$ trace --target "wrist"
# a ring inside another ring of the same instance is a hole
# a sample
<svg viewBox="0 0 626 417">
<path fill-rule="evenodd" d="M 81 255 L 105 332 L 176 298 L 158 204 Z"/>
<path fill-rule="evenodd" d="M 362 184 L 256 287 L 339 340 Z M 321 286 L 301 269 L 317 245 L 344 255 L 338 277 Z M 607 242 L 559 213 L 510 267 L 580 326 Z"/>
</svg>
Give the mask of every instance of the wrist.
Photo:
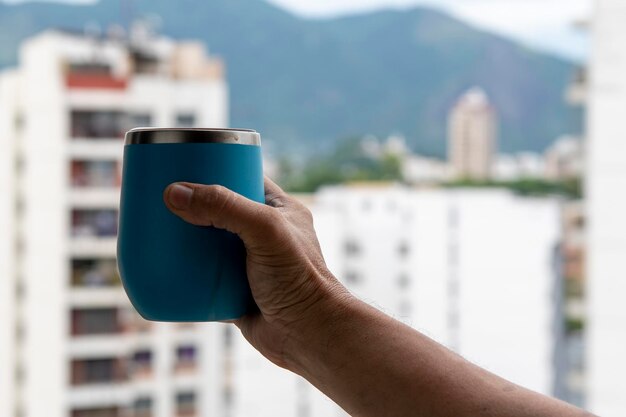
<svg viewBox="0 0 626 417">
<path fill-rule="evenodd" d="M 322 283 L 317 292 L 315 302 L 311 303 L 303 317 L 288 330 L 288 336 L 284 347 L 283 356 L 287 369 L 306 378 L 311 377 L 311 367 L 319 368 L 321 366 L 320 359 L 324 357 L 324 352 L 343 326 L 343 322 L 359 301 L 328 272 L 320 277 Z"/>
</svg>

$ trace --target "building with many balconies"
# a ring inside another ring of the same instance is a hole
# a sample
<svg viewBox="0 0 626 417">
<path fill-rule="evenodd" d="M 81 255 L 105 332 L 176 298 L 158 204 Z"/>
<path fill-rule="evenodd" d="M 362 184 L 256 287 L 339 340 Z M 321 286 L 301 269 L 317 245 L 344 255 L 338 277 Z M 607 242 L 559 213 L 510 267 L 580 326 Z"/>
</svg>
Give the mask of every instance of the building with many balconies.
<svg viewBox="0 0 626 417">
<path fill-rule="evenodd" d="M 32 417 L 215 416 L 218 410 L 226 410 L 222 372 L 223 326 L 183 325 L 144 322 L 133 310 L 120 286 L 115 259 L 120 177 L 124 132 L 134 126 L 226 126 L 228 122 L 228 95 L 221 60 L 207 55 L 201 43 L 181 42 L 135 34 L 127 39 L 91 37 L 52 29 L 27 40 L 20 49 L 18 66 L 0 74 L 0 193 L 0 227 L 4 234 L 0 242 L 0 301 L 2 321 L 0 341 L 0 416 Z"/>
</svg>

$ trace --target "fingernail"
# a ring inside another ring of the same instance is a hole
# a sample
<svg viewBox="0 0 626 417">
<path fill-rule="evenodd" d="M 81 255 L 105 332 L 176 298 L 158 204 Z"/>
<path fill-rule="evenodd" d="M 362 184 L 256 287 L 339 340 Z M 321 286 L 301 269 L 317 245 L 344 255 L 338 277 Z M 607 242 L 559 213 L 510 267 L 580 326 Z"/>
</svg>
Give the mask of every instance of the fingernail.
<svg viewBox="0 0 626 417">
<path fill-rule="evenodd" d="M 175 184 L 171 186 L 168 196 L 168 199 L 171 205 L 175 208 L 180 210 L 184 210 L 188 208 L 191 202 L 193 191 L 193 189 L 187 186 L 180 184 Z"/>
</svg>

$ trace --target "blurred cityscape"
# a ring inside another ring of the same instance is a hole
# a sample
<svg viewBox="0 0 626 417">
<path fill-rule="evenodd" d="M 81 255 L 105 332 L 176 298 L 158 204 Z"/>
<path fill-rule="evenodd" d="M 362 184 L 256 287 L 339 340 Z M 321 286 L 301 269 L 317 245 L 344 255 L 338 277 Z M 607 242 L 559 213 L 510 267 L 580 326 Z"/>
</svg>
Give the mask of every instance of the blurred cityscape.
<svg viewBox="0 0 626 417">
<path fill-rule="evenodd" d="M 312 209 L 323 252 L 331 271 L 355 294 L 476 363 L 516 383 L 607 416 L 626 415 L 626 393 L 618 378 L 626 371 L 623 291 L 625 284 L 622 258 L 626 252 L 626 196 L 619 193 L 626 181 L 622 115 L 626 106 L 626 35 L 623 24 L 626 6 L 618 0 L 596 0 L 594 15 L 579 25 L 595 39 L 589 65 L 574 66 L 563 82 L 562 101 L 586 118 L 585 129 L 560 130 L 546 146 L 513 150 L 504 143 L 512 137 L 492 87 L 469 80 L 444 109 L 445 154 L 417 151 L 409 132 L 382 134 L 378 131 L 335 137 L 307 154 L 283 152 L 270 135 L 265 153 L 265 171 Z M 133 310 L 120 284 L 115 257 L 123 134 L 136 126 L 229 127 L 235 86 L 229 80 L 230 63 L 212 53 L 201 39 L 181 40 L 158 34 L 150 22 L 138 19 L 124 28 L 116 24 L 103 32 L 50 27 L 28 36 L 19 45 L 16 64 L 0 72 L 0 241 L 0 417 L 164 417 L 339 416 L 348 415 L 300 377 L 275 367 L 249 346 L 233 326 L 215 323 L 178 324 L 146 322 Z"/>
</svg>

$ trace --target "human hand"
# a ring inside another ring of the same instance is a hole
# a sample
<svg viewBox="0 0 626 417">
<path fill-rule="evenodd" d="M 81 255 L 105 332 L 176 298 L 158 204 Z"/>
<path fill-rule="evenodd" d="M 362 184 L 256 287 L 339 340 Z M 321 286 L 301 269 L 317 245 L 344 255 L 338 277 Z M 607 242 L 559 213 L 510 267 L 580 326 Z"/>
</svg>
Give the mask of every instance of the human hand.
<svg viewBox="0 0 626 417">
<path fill-rule="evenodd" d="M 298 338 L 302 333 L 313 331 L 323 313 L 333 309 L 334 305 L 350 298 L 348 291 L 339 283 L 326 267 L 314 229 L 311 213 L 303 204 L 288 195 L 267 177 L 265 183 L 265 204 L 254 202 L 221 186 L 180 183 L 171 184 L 164 192 L 165 203 L 171 211 L 189 223 L 204 226 L 212 226 L 235 233 L 243 240 L 247 253 L 247 273 L 253 296 L 260 310 L 259 314 L 246 316 L 236 321 L 244 336 L 255 348 L 277 365 L 288 368 L 287 348 L 293 338 Z"/>
</svg>

